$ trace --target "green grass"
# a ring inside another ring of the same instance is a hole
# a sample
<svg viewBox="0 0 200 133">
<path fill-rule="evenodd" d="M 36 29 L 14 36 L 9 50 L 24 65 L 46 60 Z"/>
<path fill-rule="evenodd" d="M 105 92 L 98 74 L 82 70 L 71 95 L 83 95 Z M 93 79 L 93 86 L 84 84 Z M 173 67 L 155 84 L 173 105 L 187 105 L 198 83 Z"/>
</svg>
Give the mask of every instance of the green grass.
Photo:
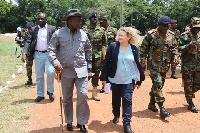
<svg viewBox="0 0 200 133">
<path fill-rule="evenodd" d="M 13 80 L 12 79 L 12 74 L 17 72 L 17 66 L 22 65 L 24 64 L 21 61 L 21 56 L 20 58 L 16 58 L 15 55 L 16 46 L 18 50 L 17 55 L 21 54 L 20 53 L 20 48 L 16 43 L 14 40 L 8 39 L 7 40 L 1 39 L 0 42 L 0 64 L 1 68 L 0 71 L 1 75 L 0 78 L 0 86 L 4 87 L 5 86 L 7 85 L 7 81 Z"/>
<path fill-rule="evenodd" d="M 15 66 L 24 65 L 21 61 L 21 57 L 16 59 L 15 54 L 15 49 L 18 45 L 16 44 L 14 40 L 2 40 L 1 38 L 0 43 L 0 63 L 1 67 L 0 72 L 1 73 L 0 80 L 0 91 L 3 86 L 5 88 L 0 93 L 0 133 L 24 133 L 29 131 L 30 126 L 28 122 L 26 120 L 30 118 L 31 115 L 29 111 L 35 104 L 32 99 L 27 99 L 27 94 L 29 94 L 34 91 L 34 87 L 25 87 L 24 84 L 25 83 L 27 79 L 26 74 L 26 69 L 24 66 L 22 73 L 18 74 L 17 71 L 18 68 Z M 16 77 L 13 81 L 12 74 L 15 73 Z M 12 81 L 9 85 L 7 82 L 8 80 Z"/>
</svg>

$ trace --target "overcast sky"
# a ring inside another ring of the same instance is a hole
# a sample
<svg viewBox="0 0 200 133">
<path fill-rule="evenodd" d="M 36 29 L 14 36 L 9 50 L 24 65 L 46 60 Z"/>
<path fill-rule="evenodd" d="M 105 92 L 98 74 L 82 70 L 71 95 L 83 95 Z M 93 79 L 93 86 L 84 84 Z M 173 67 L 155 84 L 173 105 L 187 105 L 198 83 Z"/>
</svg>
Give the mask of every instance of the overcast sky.
<svg viewBox="0 0 200 133">
<path fill-rule="evenodd" d="M 6 0 L 4 1 L 10 2 L 10 1 L 14 4 L 18 4 L 14 1 L 16 0 Z"/>
</svg>

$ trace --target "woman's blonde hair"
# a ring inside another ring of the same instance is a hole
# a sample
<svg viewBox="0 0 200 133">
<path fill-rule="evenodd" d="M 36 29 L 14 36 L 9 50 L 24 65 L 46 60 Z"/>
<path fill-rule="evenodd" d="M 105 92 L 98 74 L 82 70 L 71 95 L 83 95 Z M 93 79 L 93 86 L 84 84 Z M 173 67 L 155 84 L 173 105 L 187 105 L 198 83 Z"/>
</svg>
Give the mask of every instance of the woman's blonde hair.
<svg viewBox="0 0 200 133">
<path fill-rule="evenodd" d="M 117 32 L 116 41 L 118 41 L 118 39 L 119 31 L 123 31 L 127 33 L 127 36 L 131 37 L 130 38 L 129 43 L 137 46 L 138 44 L 139 38 L 140 40 L 140 34 L 139 36 L 140 32 L 140 31 L 134 28 L 130 27 L 121 27 Z"/>
</svg>

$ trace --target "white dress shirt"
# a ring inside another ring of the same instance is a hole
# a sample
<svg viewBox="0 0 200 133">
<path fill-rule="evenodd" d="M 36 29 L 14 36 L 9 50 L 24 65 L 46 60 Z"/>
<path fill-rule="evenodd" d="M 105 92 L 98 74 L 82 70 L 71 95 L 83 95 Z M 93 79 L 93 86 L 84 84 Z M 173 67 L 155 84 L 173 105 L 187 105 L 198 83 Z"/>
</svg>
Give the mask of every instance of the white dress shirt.
<svg viewBox="0 0 200 133">
<path fill-rule="evenodd" d="M 46 51 L 48 49 L 47 40 L 47 23 L 42 29 L 38 24 L 39 31 L 38 29 L 37 42 L 35 49 L 35 50 L 42 51 Z"/>
</svg>

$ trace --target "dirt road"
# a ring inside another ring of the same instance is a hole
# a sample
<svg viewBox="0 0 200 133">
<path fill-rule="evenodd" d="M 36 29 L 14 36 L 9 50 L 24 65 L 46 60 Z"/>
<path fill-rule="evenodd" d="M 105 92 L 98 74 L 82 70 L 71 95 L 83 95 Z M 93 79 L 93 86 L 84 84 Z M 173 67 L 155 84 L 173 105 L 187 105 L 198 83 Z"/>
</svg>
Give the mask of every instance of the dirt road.
<svg viewBox="0 0 200 133">
<path fill-rule="evenodd" d="M 187 106 L 183 91 L 180 91 L 181 75 L 178 70 L 176 73 L 179 78 L 177 79 L 173 79 L 169 78 L 171 73 L 169 71 L 163 90 L 164 95 L 166 99 L 164 105 L 167 110 L 172 115 L 164 120 L 160 119 L 159 113 L 155 113 L 147 109 L 149 101 L 149 92 L 152 84 L 149 76 L 149 72 L 146 72 L 146 79 L 143 83 L 140 89 L 134 90 L 133 97 L 133 114 L 131 126 L 135 133 L 196 133 L 200 132 L 200 113 L 192 113 L 187 110 Z M 30 133 L 61 133 L 61 128 L 59 127 L 61 123 L 60 113 L 59 98 L 59 87 L 57 81 L 55 81 L 55 93 L 56 98 L 54 102 L 50 102 L 46 94 L 46 99 L 37 104 L 31 111 L 32 115 L 28 122 L 31 123 L 31 128 Z M 99 93 L 100 98 L 101 96 L 101 101 L 95 101 L 91 99 L 92 94 L 91 90 L 92 88 L 90 83 L 89 93 L 88 93 L 90 109 L 91 112 L 89 121 L 86 126 L 89 133 L 123 133 L 122 119 L 120 116 L 120 122 L 117 124 L 113 124 L 112 121 L 113 117 L 112 113 L 111 98 L 111 93 L 107 94 Z M 196 92 L 196 98 L 193 100 L 196 106 L 196 107 L 200 109 L 200 92 Z M 74 121 L 73 123 L 74 127 L 74 131 L 71 133 L 77 133 L 81 132 L 76 128 L 76 118 L 74 115 Z M 30 94 L 29 93 L 29 98 L 34 100 L 37 96 L 36 95 L 36 90 Z M 76 89 L 74 89 L 74 110 L 76 105 Z M 66 133 L 69 131 L 65 130 L 64 132 Z"/>
</svg>

